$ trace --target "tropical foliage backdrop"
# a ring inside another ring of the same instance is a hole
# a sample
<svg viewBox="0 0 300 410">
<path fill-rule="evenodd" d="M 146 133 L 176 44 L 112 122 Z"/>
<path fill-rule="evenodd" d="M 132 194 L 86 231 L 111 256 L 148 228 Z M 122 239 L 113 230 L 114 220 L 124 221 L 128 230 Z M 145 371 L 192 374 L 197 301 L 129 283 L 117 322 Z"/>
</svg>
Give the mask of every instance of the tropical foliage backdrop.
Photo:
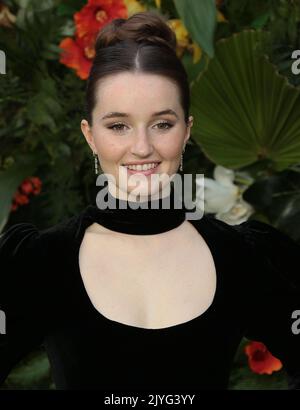
<svg viewBox="0 0 300 410">
<path fill-rule="evenodd" d="M 300 240 L 300 2 L 292 0 L 98 0 L 13 0 L 0 2 L 0 46 L 2 61 L 0 86 L 0 232 L 18 221 L 30 221 L 43 229 L 79 212 L 92 198 L 95 180 L 93 168 L 93 158 L 80 130 L 80 122 L 83 117 L 86 80 L 95 54 L 94 43 L 97 32 L 114 18 L 126 18 L 139 11 L 154 9 L 166 16 L 177 37 L 177 52 L 188 72 L 192 98 L 191 112 L 194 117 L 194 127 L 184 155 L 184 173 L 205 174 L 205 211 L 230 224 L 237 224 L 252 218 L 264 221 L 282 230 L 296 240 Z M 244 339 L 241 344 L 236 356 L 230 382 L 230 389 L 283 389 L 287 387 L 284 370 L 280 361 L 271 355 L 262 343 Z M 3 389 L 54 389 L 47 357 L 42 346 L 21 361 L 8 377 Z M 3 53 L 7 59 L 3 68 Z M 200 183 L 195 176 L 195 184 Z"/>
</svg>

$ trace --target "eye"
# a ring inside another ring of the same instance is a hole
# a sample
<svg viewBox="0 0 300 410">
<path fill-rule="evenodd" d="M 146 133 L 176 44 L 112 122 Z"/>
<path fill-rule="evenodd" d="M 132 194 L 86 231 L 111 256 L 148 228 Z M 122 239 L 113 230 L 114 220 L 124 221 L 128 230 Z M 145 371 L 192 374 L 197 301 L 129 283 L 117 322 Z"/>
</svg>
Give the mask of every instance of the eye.
<svg viewBox="0 0 300 410">
<path fill-rule="evenodd" d="M 161 122 L 155 125 L 161 130 L 167 130 L 173 127 L 173 124 L 172 124 L 168 122 Z"/>
<path fill-rule="evenodd" d="M 116 123 L 112 125 L 107 127 L 109 129 L 113 130 L 117 132 L 121 132 L 125 130 L 124 127 L 126 127 L 126 125 L 122 123 Z M 158 127 L 161 130 L 167 130 L 173 127 L 173 124 L 170 123 L 166 121 L 162 122 L 161 122 L 155 125 L 154 127 Z"/>
<path fill-rule="evenodd" d="M 122 123 L 117 123 L 112 125 L 106 128 L 111 129 L 118 132 L 124 131 L 124 128 L 122 128 L 126 125 Z"/>
</svg>

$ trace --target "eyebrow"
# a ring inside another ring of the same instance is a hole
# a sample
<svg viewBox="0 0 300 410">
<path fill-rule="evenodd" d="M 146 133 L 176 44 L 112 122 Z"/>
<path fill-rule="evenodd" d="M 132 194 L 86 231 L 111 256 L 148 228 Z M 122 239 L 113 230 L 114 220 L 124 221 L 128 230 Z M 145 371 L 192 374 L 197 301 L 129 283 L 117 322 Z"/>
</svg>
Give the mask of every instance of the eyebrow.
<svg viewBox="0 0 300 410">
<path fill-rule="evenodd" d="M 153 113 L 151 116 L 152 117 L 168 114 L 175 116 L 178 120 L 179 118 L 179 117 L 175 111 L 171 109 L 166 109 L 161 111 Z M 108 118 L 123 117 L 129 117 L 129 114 L 125 113 L 117 112 L 111 112 L 109 113 L 104 115 L 101 119 L 103 120 Z"/>
</svg>

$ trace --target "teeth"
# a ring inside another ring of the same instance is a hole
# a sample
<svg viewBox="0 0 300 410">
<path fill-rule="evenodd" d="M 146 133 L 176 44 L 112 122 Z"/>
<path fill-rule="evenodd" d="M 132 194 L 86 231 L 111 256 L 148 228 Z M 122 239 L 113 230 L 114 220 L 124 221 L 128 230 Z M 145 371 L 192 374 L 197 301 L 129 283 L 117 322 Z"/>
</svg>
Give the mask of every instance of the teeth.
<svg viewBox="0 0 300 410">
<path fill-rule="evenodd" d="M 128 168 L 132 170 L 140 171 L 144 171 L 154 168 L 159 164 L 157 163 L 149 163 L 151 164 L 137 165 L 131 165 L 125 166 Z"/>
</svg>

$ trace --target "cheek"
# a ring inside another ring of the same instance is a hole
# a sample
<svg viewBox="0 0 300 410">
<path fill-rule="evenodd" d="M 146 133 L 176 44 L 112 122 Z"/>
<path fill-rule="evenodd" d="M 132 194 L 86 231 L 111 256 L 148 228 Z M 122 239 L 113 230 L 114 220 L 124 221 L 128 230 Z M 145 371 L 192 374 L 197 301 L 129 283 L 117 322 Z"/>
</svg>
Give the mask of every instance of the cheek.
<svg viewBox="0 0 300 410">
<path fill-rule="evenodd" d="M 114 140 L 111 135 L 107 135 L 104 133 L 100 133 L 95 139 L 95 145 L 102 159 L 109 161 L 117 161 L 124 153 L 124 148 L 120 142 L 121 141 Z"/>
<path fill-rule="evenodd" d="M 182 139 L 181 135 L 178 135 L 178 133 L 171 133 L 167 136 L 165 136 L 156 144 L 156 148 L 159 153 L 163 157 L 167 160 L 173 160 L 177 159 L 178 155 L 180 155 L 182 146 Z"/>
</svg>

